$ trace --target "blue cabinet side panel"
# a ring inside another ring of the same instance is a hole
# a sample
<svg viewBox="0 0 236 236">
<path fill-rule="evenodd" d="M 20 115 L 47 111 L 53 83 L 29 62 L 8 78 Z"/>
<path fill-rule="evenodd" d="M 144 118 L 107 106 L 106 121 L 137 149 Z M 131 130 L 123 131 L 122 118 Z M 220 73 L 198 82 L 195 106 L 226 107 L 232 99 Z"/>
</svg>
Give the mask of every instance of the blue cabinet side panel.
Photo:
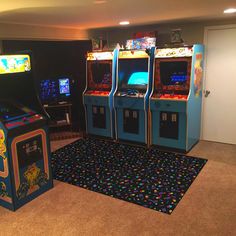
<svg viewBox="0 0 236 236">
<path fill-rule="evenodd" d="M 11 185 L 13 195 L 14 209 L 15 210 L 19 208 L 34 199 L 38 196 L 45 192 L 53 187 L 53 182 L 51 166 L 51 154 L 50 150 L 51 149 L 47 149 L 48 159 L 48 168 L 49 172 L 48 179 L 47 183 L 41 186 L 35 191 L 26 196 L 21 199 L 20 200 L 17 196 L 17 190 L 15 187 L 15 179 L 14 174 L 13 161 L 11 160 L 9 167 L 11 170 Z M 20 182 L 21 184 L 25 182 L 26 184 L 27 180 L 25 178 L 25 174 L 30 166 L 24 166 L 26 167 L 19 168 L 19 174 Z M 35 163 L 38 169 L 39 168 L 43 173 L 45 170 L 45 164 L 44 159 L 42 159 L 35 162 Z M 12 137 L 10 138 L 9 139 L 9 155 L 13 158 L 12 148 L 11 148 L 13 140 L 17 137 Z M 41 129 L 45 131 L 47 137 L 49 137 L 48 131 L 48 127 L 42 127 Z M 49 139 L 47 138 L 46 142 L 47 148 L 49 148 Z"/>
<path fill-rule="evenodd" d="M 120 50 L 116 49 L 115 48 L 114 53 L 112 65 L 112 87 L 109 99 L 109 105 L 112 110 L 114 106 L 114 93 L 116 88 L 117 72 L 116 74 L 117 70 L 117 63 L 119 52 L 119 51 Z"/>
<path fill-rule="evenodd" d="M 155 51 L 155 47 L 152 47 L 150 50 L 150 59 L 149 64 L 150 62 L 149 69 L 149 78 L 148 87 L 145 99 L 145 109 L 148 110 L 149 108 L 149 99 L 152 89 L 154 74 L 154 65 Z"/>
<path fill-rule="evenodd" d="M 189 99 L 187 109 L 187 116 L 188 120 L 187 125 L 187 138 L 188 136 L 187 145 L 187 150 L 191 149 L 192 146 L 196 143 L 197 143 L 200 137 L 201 124 L 201 120 L 202 98 L 202 87 L 203 81 L 202 83 L 203 69 L 204 49 L 203 45 L 194 45 L 194 52 L 192 62 L 191 78 L 190 91 Z"/>
<path fill-rule="evenodd" d="M 51 163 L 50 148 L 48 136 L 48 127 L 43 127 L 38 130 L 42 130 L 42 132 L 45 132 L 45 136 L 42 136 L 43 147 L 45 147 L 43 153 L 45 153 L 44 158 L 40 159 L 36 161 L 32 164 L 24 166 L 19 166 L 15 163 L 19 163 L 18 154 L 13 151 L 16 144 L 13 144 L 15 139 L 22 136 L 22 133 L 17 134 L 20 136 L 13 136 L 8 137 L 8 132 L 5 133 L 6 143 L 7 150 L 6 155 L 8 162 L 8 169 L 9 171 L 7 177 L 0 177 L 0 205 L 1 205 L 11 210 L 15 210 L 51 188 L 52 188 L 53 184 L 51 168 Z M 20 139 L 16 142 L 21 142 L 27 140 L 27 136 L 21 140 Z M 15 181 L 17 178 L 19 181 L 19 187 L 17 187 Z M 34 177 L 36 182 L 32 182 L 31 181 L 29 185 L 29 179 L 33 180 L 32 179 Z M 3 190 L 5 188 L 7 194 L 3 194 Z M 36 133 L 36 136 L 40 134 L 42 133 Z M 2 172 L 2 167 L 0 163 L 1 168 L 0 169 Z M 31 167 L 35 166 L 35 169 L 31 168 Z M 2 188 L 2 187 L 4 183 L 4 188 Z M 30 190 L 31 186 L 33 188 Z M 15 169 L 14 166 L 14 162 L 15 164 Z"/>
<path fill-rule="evenodd" d="M 115 119 L 114 102 L 114 94 L 116 89 L 117 71 L 117 64 L 119 52 L 119 49 L 115 49 L 113 52 L 114 54 L 112 64 L 112 88 L 109 97 L 109 102 L 110 114 L 110 118 L 111 128 L 110 126 L 111 132 L 111 137 L 114 138 L 116 134 L 115 133 Z"/>
</svg>

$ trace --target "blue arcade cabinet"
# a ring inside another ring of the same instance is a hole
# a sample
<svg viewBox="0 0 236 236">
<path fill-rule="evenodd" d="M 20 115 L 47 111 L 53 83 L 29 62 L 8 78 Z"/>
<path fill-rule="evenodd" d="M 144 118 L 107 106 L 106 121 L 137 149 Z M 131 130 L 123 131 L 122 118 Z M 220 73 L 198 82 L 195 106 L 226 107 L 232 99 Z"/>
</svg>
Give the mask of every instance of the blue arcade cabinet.
<svg viewBox="0 0 236 236">
<path fill-rule="evenodd" d="M 86 133 L 89 134 L 112 138 L 114 137 L 114 122 L 113 99 L 113 95 L 115 90 L 116 80 L 116 75 L 117 59 L 118 51 L 117 49 L 112 52 L 92 52 L 88 53 L 87 58 L 87 75 L 86 86 L 85 90 L 83 94 L 83 101 L 85 109 L 86 127 Z"/>
<path fill-rule="evenodd" d="M 116 92 L 114 96 L 114 102 L 116 122 L 116 139 L 121 140 L 131 141 L 141 143 L 148 144 L 148 115 L 149 97 L 151 90 L 153 73 L 152 64 L 152 60 L 154 52 L 154 48 L 146 50 L 133 50 L 121 51 L 120 50 L 118 60 L 117 85 Z"/>
<path fill-rule="evenodd" d="M 168 148 L 178 149 L 182 151 L 187 152 L 198 142 L 200 137 L 201 121 L 202 91 L 203 68 L 204 50 L 203 45 L 194 45 L 189 47 L 169 48 L 156 49 L 154 66 L 155 64 L 155 68 L 153 84 L 153 89 L 150 98 L 151 128 L 151 134 L 150 141 L 151 145 L 156 145 Z"/>
<path fill-rule="evenodd" d="M 17 55 L 0 55 L 0 205 L 11 210 L 15 210 L 38 196 L 49 189 L 53 186 L 50 162 L 50 149 L 47 123 L 49 123 L 43 109 L 38 99 L 32 74 L 32 66 L 29 54 L 19 54 Z"/>
</svg>

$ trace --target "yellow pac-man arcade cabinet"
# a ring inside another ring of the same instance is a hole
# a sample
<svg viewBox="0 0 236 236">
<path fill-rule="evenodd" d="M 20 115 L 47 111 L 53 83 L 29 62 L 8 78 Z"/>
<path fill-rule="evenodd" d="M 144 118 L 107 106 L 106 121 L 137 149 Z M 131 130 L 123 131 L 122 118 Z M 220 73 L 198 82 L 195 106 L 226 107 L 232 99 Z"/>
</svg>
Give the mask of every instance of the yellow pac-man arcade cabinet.
<svg viewBox="0 0 236 236">
<path fill-rule="evenodd" d="M 15 210 L 49 189 L 53 186 L 51 169 L 50 164 L 50 147 L 48 138 L 47 117 L 38 99 L 37 92 L 33 78 L 31 60 L 30 54 L 20 54 L 18 55 L 0 55 L 0 205 L 9 209 Z"/>
</svg>

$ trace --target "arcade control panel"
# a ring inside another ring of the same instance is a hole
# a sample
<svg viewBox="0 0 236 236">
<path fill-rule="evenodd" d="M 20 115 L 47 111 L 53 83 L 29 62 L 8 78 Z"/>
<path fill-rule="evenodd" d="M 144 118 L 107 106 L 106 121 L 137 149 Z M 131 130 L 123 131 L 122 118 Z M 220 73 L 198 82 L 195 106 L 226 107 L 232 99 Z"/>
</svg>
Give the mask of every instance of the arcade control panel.
<svg viewBox="0 0 236 236">
<path fill-rule="evenodd" d="M 178 94 L 155 94 L 151 97 L 155 99 L 170 100 L 186 100 L 188 99 L 188 95 Z"/>
<path fill-rule="evenodd" d="M 145 95 L 146 94 L 137 90 L 128 90 L 126 91 L 119 91 L 116 95 L 116 96 L 127 97 L 142 97 L 142 99 Z"/>
<path fill-rule="evenodd" d="M 90 91 L 86 91 L 85 95 L 100 96 L 108 96 L 110 93 L 110 91 L 102 91 L 92 90 L 88 90 Z"/>
<path fill-rule="evenodd" d="M 0 119 L 7 129 L 12 129 L 42 120 L 43 118 L 41 115 L 37 114 L 33 111 L 27 108 L 20 105 L 9 102 L 3 101 L 5 102 L 0 102 Z"/>
</svg>

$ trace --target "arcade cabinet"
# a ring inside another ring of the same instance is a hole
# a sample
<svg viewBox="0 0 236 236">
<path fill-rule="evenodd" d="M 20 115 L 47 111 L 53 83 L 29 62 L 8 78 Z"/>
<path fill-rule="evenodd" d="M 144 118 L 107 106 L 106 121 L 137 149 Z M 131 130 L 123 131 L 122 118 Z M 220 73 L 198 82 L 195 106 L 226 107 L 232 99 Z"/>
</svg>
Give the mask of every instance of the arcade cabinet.
<svg viewBox="0 0 236 236">
<path fill-rule="evenodd" d="M 114 103 L 116 116 L 116 138 L 119 140 L 123 140 L 136 142 L 148 144 L 148 101 L 151 90 L 152 82 L 152 56 L 150 55 L 154 53 L 154 48 L 147 50 L 139 50 L 119 51 L 118 64 L 117 89 L 114 98 Z"/>
<path fill-rule="evenodd" d="M 204 49 L 202 45 L 195 45 L 190 47 L 168 48 L 156 49 L 155 58 L 155 70 L 153 84 L 153 90 L 150 97 L 151 125 L 151 144 L 181 150 L 185 152 L 189 151 L 198 141 L 200 137 L 201 117 L 202 91 L 203 62 L 204 54 Z"/>
<path fill-rule="evenodd" d="M 37 93 L 35 89 L 32 73 L 30 55 L 26 54 L 20 54 L 18 55 L 1 55 L 0 58 L 0 205 L 5 207 L 11 210 L 15 210 L 49 189 L 53 187 L 50 163 L 50 149 L 48 137 L 47 123 L 47 119 L 37 97 Z"/>
<path fill-rule="evenodd" d="M 56 76 L 58 77 L 53 77 L 49 79 L 41 80 L 40 83 L 40 90 L 39 95 L 44 108 L 50 116 L 49 128 L 51 128 L 50 131 L 51 134 L 59 133 L 56 137 L 60 134 L 60 131 L 67 130 L 72 130 L 72 113 L 71 90 L 71 85 L 73 81 L 72 79 L 66 76 Z"/>
<path fill-rule="evenodd" d="M 83 102 L 85 107 L 86 121 L 86 130 L 87 134 L 102 136 L 112 138 L 114 137 L 114 121 L 113 100 L 113 96 L 115 89 L 116 79 L 115 81 L 116 73 L 116 65 L 118 49 L 111 52 L 92 52 L 88 53 L 87 58 L 87 77 L 86 86 L 85 90 L 83 94 Z"/>
</svg>

